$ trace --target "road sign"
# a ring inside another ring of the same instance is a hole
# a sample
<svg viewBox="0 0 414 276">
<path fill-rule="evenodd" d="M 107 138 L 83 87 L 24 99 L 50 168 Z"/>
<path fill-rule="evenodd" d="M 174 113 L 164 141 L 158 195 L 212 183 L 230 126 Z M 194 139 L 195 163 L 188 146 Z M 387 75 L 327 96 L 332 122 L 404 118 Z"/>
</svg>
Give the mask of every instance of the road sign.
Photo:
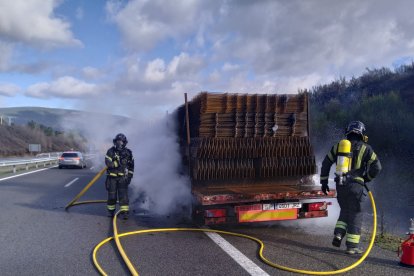
<svg viewBox="0 0 414 276">
<path fill-rule="evenodd" d="M 39 144 L 29 144 L 29 152 L 40 152 L 41 150 L 41 145 Z"/>
</svg>

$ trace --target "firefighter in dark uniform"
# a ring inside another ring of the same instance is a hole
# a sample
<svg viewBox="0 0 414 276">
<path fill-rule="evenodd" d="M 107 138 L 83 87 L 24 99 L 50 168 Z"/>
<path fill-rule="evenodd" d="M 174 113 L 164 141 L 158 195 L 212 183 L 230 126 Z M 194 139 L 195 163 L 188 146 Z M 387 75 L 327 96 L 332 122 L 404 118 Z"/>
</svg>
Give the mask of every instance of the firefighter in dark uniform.
<svg viewBox="0 0 414 276">
<path fill-rule="evenodd" d="M 334 237 L 332 244 L 337 247 L 340 247 L 342 241 L 346 234 L 347 254 L 361 254 L 363 251 L 359 246 L 362 222 L 362 202 L 364 198 L 364 185 L 374 179 L 381 170 L 381 165 L 377 156 L 371 147 L 367 143 L 368 138 L 365 134 L 365 127 L 363 123 L 359 121 L 352 121 L 346 129 L 345 133 L 347 140 L 344 140 L 334 145 L 324 159 L 322 165 L 320 177 L 320 182 L 322 185 L 322 190 L 326 195 L 329 191 L 328 180 L 331 165 L 336 162 L 337 168 L 335 180 L 336 184 L 338 202 L 341 209 L 339 217 L 334 230 Z M 343 160 L 347 160 L 346 167 L 347 165 L 346 173 L 337 173 L 340 164 Z M 341 148 L 345 148 L 348 143 L 348 153 L 343 153 Z"/>
<path fill-rule="evenodd" d="M 121 213 L 120 214 L 123 219 L 128 219 L 129 210 L 128 187 L 134 174 L 134 160 L 131 149 L 125 148 L 128 142 L 126 136 L 120 132 L 113 140 L 114 146 L 108 150 L 105 159 L 105 163 L 107 167 L 107 171 L 106 188 L 108 192 L 108 200 L 107 202 L 108 216 L 113 217 L 115 212 L 117 199 L 119 200 L 120 209 Z"/>
</svg>

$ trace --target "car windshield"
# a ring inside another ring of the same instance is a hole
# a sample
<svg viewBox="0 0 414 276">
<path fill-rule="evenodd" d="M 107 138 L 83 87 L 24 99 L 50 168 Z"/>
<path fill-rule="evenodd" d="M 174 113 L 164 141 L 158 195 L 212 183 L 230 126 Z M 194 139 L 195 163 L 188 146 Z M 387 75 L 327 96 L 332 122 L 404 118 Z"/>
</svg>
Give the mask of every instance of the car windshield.
<svg viewBox="0 0 414 276">
<path fill-rule="evenodd" d="M 62 157 L 78 157 L 78 154 L 76 153 L 64 153 L 63 152 Z"/>
</svg>

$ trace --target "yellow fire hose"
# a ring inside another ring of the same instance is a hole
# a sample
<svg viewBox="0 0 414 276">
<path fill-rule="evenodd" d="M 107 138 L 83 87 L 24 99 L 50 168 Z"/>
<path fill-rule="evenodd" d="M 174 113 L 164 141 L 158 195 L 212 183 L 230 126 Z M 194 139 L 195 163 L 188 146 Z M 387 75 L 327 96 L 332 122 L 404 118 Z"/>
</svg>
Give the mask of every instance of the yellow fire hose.
<svg viewBox="0 0 414 276">
<path fill-rule="evenodd" d="M 353 269 L 362 263 L 368 256 L 374 244 L 376 235 L 377 221 L 377 215 L 375 202 L 371 191 L 367 189 L 371 202 L 373 213 L 373 228 L 369 245 L 367 249 L 361 257 L 361 258 L 352 264 L 342 269 L 329 271 L 313 271 L 297 269 L 284 266 L 275 263 L 269 260 L 263 255 L 264 247 L 265 247 L 264 242 L 257 238 L 248 235 L 225 231 L 209 229 L 191 228 L 167 228 L 149 229 L 127 232 L 119 234 L 117 226 L 117 217 L 120 211 L 116 213 L 113 219 L 113 228 L 114 236 L 104 240 L 95 246 L 92 257 L 95 266 L 101 275 L 107 275 L 106 273 L 100 265 L 97 259 L 97 253 L 102 246 L 112 240 L 115 240 L 117 248 L 121 256 L 128 268 L 131 274 L 135 276 L 139 275 L 133 264 L 131 262 L 121 244 L 120 239 L 122 237 L 133 235 L 138 235 L 150 233 L 161 232 L 192 231 L 190 232 L 211 232 L 244 238 L 254 241 L 260 245 L 259 254 L 260 259 L 265 263 L 270 266 L 278 269 L 296 273 L 314 275 L 331 275 L 344 273 Z M 77 199 L 73 200 L 67 207 L 73 206 L 76 200 L 80 198 L 92 185 L 103 173 L 102 170 L 82 191 Z M 76 203 L 81 204 L 88 202 Z"/>
<path fill-rule="evenodd" d="M 77 205 L 93 203 L 104 203 L 107 201 L 105 200 L 97 200 L 83 201 L 77 202 L 77 201 L 93 184 L 103 175 L 107 168 L 108 167 L 104 167 L 101 171 L 96 174 L 94 178 L 83 188 L 81 192 L 77 193 L 79 194 L 75 196 L 71 202 L 66 205 L 65 210 L 67 210 L 71 207 Z"/>
</svg>

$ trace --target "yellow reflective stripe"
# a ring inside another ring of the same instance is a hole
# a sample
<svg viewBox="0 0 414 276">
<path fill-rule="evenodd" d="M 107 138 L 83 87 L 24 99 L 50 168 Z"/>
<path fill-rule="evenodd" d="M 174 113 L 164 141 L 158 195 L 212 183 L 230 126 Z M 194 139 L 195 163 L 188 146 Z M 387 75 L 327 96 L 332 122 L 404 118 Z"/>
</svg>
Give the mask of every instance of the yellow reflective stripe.
<svg viewBox="0 0 414 276">
<path fill-rule="evenodd" d="M 117 174 L 115 173 L 111 173 L 108 175 L 113 176 L 117 176 Z"/>
<path fill-rule="evenodd" d="M 373 152 L 370 159 L 367 164 L 367 176 L 369 180 L 370 180 L 374 179 L 369 175 L 369 170 L 372 163 L 377 159 L 377 155 Z"/>
<path fill-rule="evenodd" d="M 117 166 L 118 168 L 118 162 L 116 161 L 113 162 L 114 164 L 115 169 Z"/>
<path fill-rule="evenodd" d="M 132 171 L 128 171 L 129 174 L 134 174 L 134 172 Z"/>
<path fill-rule="evenodd" d="M 347 237 L 347 242 L 355 243 L 359 243 L 360 241 L 360 235 L 353 234 L 349 234 L 348 232 Z"/>
<path fill-rule="evenodd" d="M 129 211 L 129 206 L 127 205 L 125 206 L 120 206 L 120 210 L 123 211 Z"/>
<path fill-rule="evenodd" d="M 345 230 L 347 230 L 347 223 L 346 223 L 342 221 L 337 221 L 335 228 L 339 228 Z"/>
<path fill-rule="evenodd" d="M 354 180 L 359 181 L 363 183 L 364 183 L 364 179 L 361 177 L 355 177 Z"/>
<path fill-rule="evenodd" d="M 118 173 L 119 176 L 123 176 L 125 174 L 123 173 Z"/>
<path fill-rule="evenodd" d="M 328 180 L 329 176 L 322 176 L 321 175 L 320 180 Z"/>
<path fill-rule="evenodd" d="M 359 152 L 356 163 L 355 169 L 359 169 L 361 166 L 361 164 L 362 158 L 366 149 L 366 146 L 364 145 L 363 144 Z"/>
<path fill-rule="evenodd" d="M 377 157 L 375 153 L 372 153 L 371 157 L 367 164 L 368 165 L 368 169 L 370 165 L 375 161 Z"/>
<path fill-rule="evenodd" d="M 112 158 L 107 155 L 104 157 L 108 159 L 112 162 Z"/>
<path fill-rule="evenodd" d="M 110 210 L 115 210 L 116 206 L 114 205 L 107 205 L 107 209 Z"/>
</svg>

